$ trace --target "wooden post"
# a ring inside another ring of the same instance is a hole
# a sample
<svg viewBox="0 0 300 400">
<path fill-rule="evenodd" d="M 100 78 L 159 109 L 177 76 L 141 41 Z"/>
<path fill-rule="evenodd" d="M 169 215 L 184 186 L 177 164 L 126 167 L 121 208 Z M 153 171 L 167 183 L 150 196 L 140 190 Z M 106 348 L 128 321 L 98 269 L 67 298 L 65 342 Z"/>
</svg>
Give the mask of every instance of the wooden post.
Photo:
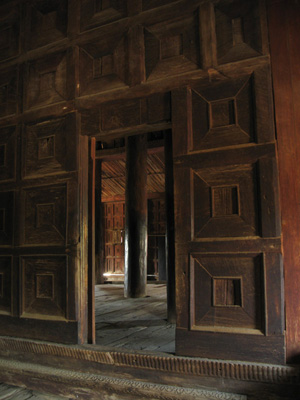
<svg viewBox="0 0 300 400">
<path fill-rule="evenodd" d="M 95 172 L 95 251 L 96 255 L 95 264 L 95 284 L 104 284 L 104 275 L 103 277 L 104 270 L 104 261 L 105 263 L 104 254 L 104 229 L 103 225 L 104 223 L 102 201 L 102 195 L 101 191 L 102 187 L 101 173 L 102 169 L 102 159 L 96 159 Z"/>
<path fill-rule="evenodd" d="M 125 216 L 125 263 L 124 294 L 125 297 L 146 297 L 147 271 L 147 135 L 132 136 L 127 138 L 126 149 L 126 171 Z"/>
<path fill-rule="evenodd" d="M 175 251 L 174 220 L 174 206 L 173 173 L 173 164 L 172 141 L 172 136 L 171 132 L 165 132 L 165 198 L 166 220 L 166 256 L 167 278 L 167 294 L 168 316 L 168 321 L 172 323 L 176 323 L 175 285 Z"/>
<path fill-rule="evenodd" d="M 299 240 L 300 232 L 299 216 L 300 212 L 300 172 L 299 168 L 300 150 L 300 71 L 299 67 L 300 59 L 299 49 L 300 45 L 300 3 L 294 0 L 284 1 L 269 0 L 268 14 L 274 94 L 277 138 L 282 221 L 283 248 L 285 279 L 286 338 L 286 354 L 288 363 L 300 363 L 300 317 L 299 313 L 300 305 L 300 244 Z"/>
<path fill-rule="evenodd" d="M 89 167 L 89 200 L 88 233 L 88 343 L 95 344 L 95 276 L 95 147 L 96 143 L 95 138 L 92 138 L 90 142 Z"/>
</svg>

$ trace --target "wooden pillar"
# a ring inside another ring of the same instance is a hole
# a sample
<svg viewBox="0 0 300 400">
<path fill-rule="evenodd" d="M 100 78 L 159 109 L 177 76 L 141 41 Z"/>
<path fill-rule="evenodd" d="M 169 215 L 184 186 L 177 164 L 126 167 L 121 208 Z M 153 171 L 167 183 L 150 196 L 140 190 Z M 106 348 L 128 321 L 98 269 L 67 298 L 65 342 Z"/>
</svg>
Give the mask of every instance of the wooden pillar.
<svg viewBox="0 0 300 400">
<path fill-rule="evenodd" d="M 146 297 L 147 271 L 147 135 L 135 135 L 127 138 L 126 149 L 126 171 L 125 216 L 125 263 L 124 294 L 125 297 Z"/>
<path fill-rule="evenodd" d="M 174 224 L 174 211 L 173 168 L 172 136 L 171 132 L 165 132 L 165 198 L 166 220 L 166 257 L 167 279 L 167 294 L 168 316 L 168 321 L 172 323 L 176 323 L 175 285 L 175 247 Z"/>
<path fill-rule="evenodd" d="M 105 270 L 104 267 L 105 260 L 104 253 L 104 221 L 102 201 L 102 164 L 102 159 L 96 159 L 95 172 L 95 252 L 96 256 L 95 263 L 95 280 L 96 284 L 104 284 L 104 278 L 103 274 Z"/>
<path fill-rule="evenodd" d="M 89 196 L 88 201 L 89 203 L 88 207 L 89 211 L 88 220 L 88 343 L 95 344 L 96 339 L 95 334 L 95 160 L 95 149 L 96 143 L 95 138 L 92 138 L 90 142 L 89 161 Z"/>
<path fill-rule="evenodd" d="M 300 363 L 300 357 L 300 256 L 300 224 L 299 220 L 300 212 L 300 171 L 299 167 L 300 153 L 300 59 L 300 3 L 296 0 L 269 0 L 268 12 L 270 41 L 275 107 L 276 126 L 278 146 L 279 173 L 282 217 L 283 252 L 285 279 L 286 338 L 287 363 Z"/>
</svg>

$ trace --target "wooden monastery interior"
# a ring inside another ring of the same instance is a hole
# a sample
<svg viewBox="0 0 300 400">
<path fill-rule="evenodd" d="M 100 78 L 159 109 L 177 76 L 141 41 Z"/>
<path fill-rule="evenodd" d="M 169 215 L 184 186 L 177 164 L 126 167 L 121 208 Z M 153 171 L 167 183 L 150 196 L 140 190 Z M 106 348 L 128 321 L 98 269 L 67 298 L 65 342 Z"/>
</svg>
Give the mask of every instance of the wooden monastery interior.
<svg viewBox="0 0 300 400">
<path fill-rule="evenodd" d="M 300 96 L 300 3 L 294 0 L 0 0 L 0 381 L 70 398 L 137 399 L 300 399 L 300 334 L 299 323 L 300 241 L 300 168 Z M 119 308 L 115 330 L 130 329 L 136 314 L 150 320 L 149 340 L 165 336 L 165 346 L 115 346 L 104 339 L 105 329 L 111 335 L 109 318 Z M 134 305 L 127 320 L 119 321 L 125 305 Z M 109 288 L 118 293 L 114 301 Z M 175 328 L 175 337 L 166 336 Z"/>
</svg>

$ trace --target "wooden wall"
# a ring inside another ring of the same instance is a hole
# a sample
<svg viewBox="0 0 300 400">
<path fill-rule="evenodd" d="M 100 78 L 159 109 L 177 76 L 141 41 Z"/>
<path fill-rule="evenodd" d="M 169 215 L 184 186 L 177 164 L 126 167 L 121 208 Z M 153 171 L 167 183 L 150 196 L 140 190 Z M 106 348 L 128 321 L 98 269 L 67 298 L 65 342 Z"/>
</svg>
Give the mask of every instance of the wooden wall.
<svg viewBox="0 0 300 400">
<path fill-rule="evenodd" d="M 203 290 L 185 276 L 183 267 L 210 253 L 218 254 L 214 265 L 229 264 L 233 254 L 245 254 L 241 268 L 244 272 L 259 269 L 259 276 L 248 290 L 254 290 L 255 303 L 250 299 L 250 325 L 236 327 L 234 314 L 227 318 L 228 308 L 216 323 L 226 319 L 226 330 L 238 328 L 254 330 L 248 339 L 239 331 L 239 346 L 249 339 L 254 350 L 258 341 L 260 350 L 249 357 L 249 352 L 240 351 L 242 359 L 260 358 L 266 336 L 271 335 L 277 340 L 268 342 L 268 361 L 283 362 L 283 307 L 280 253 L 280 228 L 276 188 L 276 159 L 266 6 L 264 0 L 91 0 L 1 1 L 0 18 L 0 177 L 1 181 L 0 216 L 0 289 L 1 334 L 68 342 L 86 342 L 87 226 L 88 136 L 101 140 L 114 139 L 132 134 L 164 130 L 173 127 L 175 165 L 183 162 L 195 172 L 195 194 L 205 192 L 199 179 L 214 187 L 213 222 L 198 234 L 208 215 L 209 199 L 192 199 L 196 207 L 191 211 L 182 194 L 175 190 L 176 219 L 174 228 L 185 235 L 186 248 L 177 234 L 178 326 L 192 332 L 192 320 L 198 306 L 191 292 Z M 222 350 L 220 357 L 231 358 L 230 348 L 224 347 L 225 330 L 214 336 Z M 234 262 L 218 285 L 220 290 L 230 274 L 233 282 L 237 269 Z M 241 218 L 239 222 L 230 221 L 228 225 L 221 219 L 233 214 Z M 239 200 L 243 205 L 232 205 L 238 198 L 234 191 L 238 186 L 244 191 Z M 183 187 L 190 181 L 179 167 L 178 178 L 182 178 Z M 231 165 L 247 165 L 238 174 Z M 193 355 L 203 355 L 203 345 L 199 345 Z M 273 359 L 272 344 L 280 348 Z M 223 295 L 219 293 L 217 302 L 226 303 Z M 193 212 L 193 218 L 184 219 L 187 211 Z M 191 335 L 198 338 L 199 327 Z M 272 303 L 272 292 L 276 293 L 276 301 Z M 208 350 L 207 356 L 217 356 Z M 212 299 L 208 290 L 206 300 Z"/>
</svg>

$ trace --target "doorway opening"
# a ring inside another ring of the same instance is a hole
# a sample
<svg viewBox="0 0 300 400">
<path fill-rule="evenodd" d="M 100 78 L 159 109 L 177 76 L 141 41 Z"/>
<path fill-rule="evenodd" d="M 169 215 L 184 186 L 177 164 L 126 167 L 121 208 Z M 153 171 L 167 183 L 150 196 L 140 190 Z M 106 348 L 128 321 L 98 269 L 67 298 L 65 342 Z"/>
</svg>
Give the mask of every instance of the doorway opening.
<svg viewBox="0 0 300 400">
<path fill-rule="evenodd" d="M 126 138 L 120 138 L 107 141 L 97 141 L 95 149 L 95 267 L 94 305 L 95 343 L 103 346 L 130 350 L 151 351 L 175 353 L 175 325 L 173 316 L 175 308 L 170 301 L 174 301 L 175 271 L 168 277 L 170 268 L 174 270 L 174 242 L 170 249 L 170 236 L 169 231 L 174 231 L 174 223 L 170 219 L 168 203 L 171 197 L 167 195 L 170 176 L 170 150 L 171 131 L 163 131 L 147 133 L 147 188 L 147 227 L 147 296 L 137 298 L 124 298 L 124 283 L 126 271 L 126 248 L 125 244 L 126 224 Z M 171 285 L 167 278 L 174 280 Z M 170 217 L 174 221 L 174 214 Z"/>
</svg>

